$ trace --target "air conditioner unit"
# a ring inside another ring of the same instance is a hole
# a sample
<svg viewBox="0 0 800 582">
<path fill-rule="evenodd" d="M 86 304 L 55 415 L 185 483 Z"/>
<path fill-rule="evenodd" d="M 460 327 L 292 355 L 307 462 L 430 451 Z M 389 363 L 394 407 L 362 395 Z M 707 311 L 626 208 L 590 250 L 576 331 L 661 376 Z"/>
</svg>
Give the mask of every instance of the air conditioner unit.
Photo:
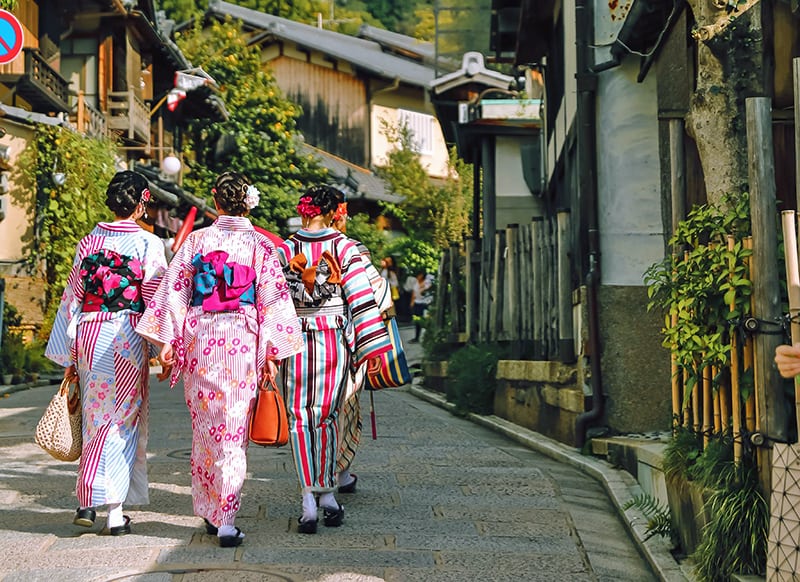
<svg viewBox="0 0 800 582">
<path fill-rule="evenodd" d="M 8 174 L 3 171 L 0 175 L 0 194 L 7 194 L 10 189 L 8 178 Z"/>
</svg>

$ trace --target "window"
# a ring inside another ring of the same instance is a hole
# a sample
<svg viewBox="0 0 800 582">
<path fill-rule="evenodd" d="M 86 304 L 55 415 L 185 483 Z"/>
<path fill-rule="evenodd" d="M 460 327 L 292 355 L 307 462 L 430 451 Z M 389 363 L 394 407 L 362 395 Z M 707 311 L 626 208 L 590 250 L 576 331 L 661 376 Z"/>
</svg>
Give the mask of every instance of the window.
<svg viewBox="0 0 800 582">
<path fill-rule="evenodd" d="M 411 133 L 411 138 L 414 150 L 419 154 L 428 155 L 433 154 L 433 138 L 434 118 L 430 115 L 399 109 L 398 112 L 398 119 L 399 125 L 408 127 Z"/>
</svg>

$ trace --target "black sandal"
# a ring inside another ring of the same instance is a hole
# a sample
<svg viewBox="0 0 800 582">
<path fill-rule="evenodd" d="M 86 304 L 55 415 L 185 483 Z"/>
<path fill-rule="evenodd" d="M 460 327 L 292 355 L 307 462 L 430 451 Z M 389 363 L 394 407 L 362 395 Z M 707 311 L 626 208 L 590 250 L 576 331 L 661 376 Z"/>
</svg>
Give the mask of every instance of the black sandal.
<svg viewBox="0 0 800 582">
<path fill-rule="evenodd" d="M 298 532 L 302 534 L 316 534 L 317 532 L 318 519 L 302 521 L 302 517 L 298 519 Z"/>
<path fill-rule="evenodd" d="M 91 508 L 83 508 L 85 509 L 77 508 L 75 516 L 73 520 L 73 524 L 83 527 L 93 527 L 96 516 L 96 511 Z"/>
<path fill-rule="evenodd" d="M 217 535 L 218 531 L 218 528 L 211 523 L 208 519 L 204 518 L 206 533 L 210 535 Z"/>
<path fill-rule="evenodd" d="M 112 536 L 119 536 L 126 535 L 131 533 L 131 528 L 130 526 L 131 520 L 128 515 L 123 515 L 124 521 L 123 525 L 109 528 L 109 534 Z"/>
<path fill-rule="evenodd" d="M 244 535 L 240 529 L 236 526 L 236 534 L 232 535 L 224 536 L 218 536 L 219 543 L 220 547 L 236 547 L 242 544 L 244 537 Z"/>
<path fill-rule="evenodd" d="M 341 526 L 344 516 L 344 508 L 340 503 L 338 509 L 333 509 L 323 508 L 323 522 L 326 527 L 337 527 Z"/>
</svg>

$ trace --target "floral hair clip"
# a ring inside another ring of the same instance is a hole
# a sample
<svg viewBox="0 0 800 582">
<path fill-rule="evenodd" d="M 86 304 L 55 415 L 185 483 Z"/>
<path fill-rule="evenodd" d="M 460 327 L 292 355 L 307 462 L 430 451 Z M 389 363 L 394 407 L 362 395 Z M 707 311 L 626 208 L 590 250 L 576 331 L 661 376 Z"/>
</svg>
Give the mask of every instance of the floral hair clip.
<svg viewBox="0 0 800 582">
<path fill-rule="evenodd" d="M 301 217 L 308 218 L 312 218 L 321 214 L 322 212 L 320 207 L 316 205 L 312 204 L 312 198 L 309 196 L 305 196 L 300 199 L 299 205 L 298 203 L 297 208 L 298 213 Z"/>
<path fill-rule="evenodd" d="M 151 197 L 151 193 L 149 189 L 150 188 L 146 188 L 142 191 L 140 199 L 140 203 L 145 204 L 149 202 Z"/>
<path fill-rule="evenodd" d="M 244 200 L 244 202 L 248 209 L 252 209 L 259 205 L 260 197 L 260 193 L 256 186 L 250 184 L 247 188 Z"/>
<path fill-rule="evenodd" d="M 333 217 L 333 221 L 335 222 L 339 220 L 348 216 L 347 207 L 347 203 L 346 202 L 338 204 L 338 205 Z"/>
</svg>

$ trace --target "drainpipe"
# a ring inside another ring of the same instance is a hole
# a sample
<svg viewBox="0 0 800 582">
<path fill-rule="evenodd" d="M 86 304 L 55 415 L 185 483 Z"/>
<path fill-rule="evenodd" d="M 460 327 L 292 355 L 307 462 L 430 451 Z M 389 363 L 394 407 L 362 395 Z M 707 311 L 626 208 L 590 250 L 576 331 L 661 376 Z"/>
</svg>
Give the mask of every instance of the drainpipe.
<svg viewBox="0 0 800 582">
<path fill-rule="evenodd" d="M 577 447 L 582 448 L 585 442 L 588 425 L 602 418 L 605 405 L 605 396 L 603 392 L 600 359 L 601 354 L 597 292 L 600 282 L 600 258 L 596 170 L 597 166 L 596 137 L 596 93 L 597 77 L 591 69 L 592 59 L 591 39 L 593 31 L 591 4 L 589 0 L 577 0 L 575 14 L 576 27 L 577 111 L 577 149 L 580 210 L 586 218 L 588 254 L 588 272 L 585 279 L 587 288 L 588 334 L 592 392 L 592 408 L 577 417 L 575 429 Z"/>
</svg>

